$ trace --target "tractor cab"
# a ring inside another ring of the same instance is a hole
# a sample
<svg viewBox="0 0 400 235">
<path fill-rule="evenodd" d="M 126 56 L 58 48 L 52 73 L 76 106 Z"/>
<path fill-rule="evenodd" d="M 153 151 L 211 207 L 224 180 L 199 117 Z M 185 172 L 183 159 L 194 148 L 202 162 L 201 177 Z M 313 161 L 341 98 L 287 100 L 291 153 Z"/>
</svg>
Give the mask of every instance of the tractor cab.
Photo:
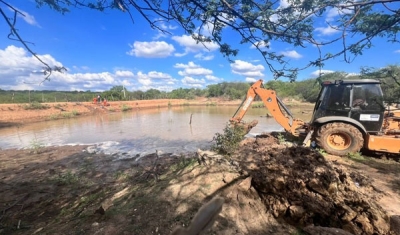
<svg viewBox="0 0 400 235">
<path fill-rule="evenodd" d="M 314 110 L 314 113 L 310 123 L 321 123 L 341 121 L 347 123 L 351 123 L 355 125 L 369 133 L 377 133 L 381 131 L 385 108 L 383 101 L 383 95 L 379 81 L 371 79 L 361 79 L 359 80 L 337 80 L 333 82 L 327 81 L 323 82 Z"/>
</svg>

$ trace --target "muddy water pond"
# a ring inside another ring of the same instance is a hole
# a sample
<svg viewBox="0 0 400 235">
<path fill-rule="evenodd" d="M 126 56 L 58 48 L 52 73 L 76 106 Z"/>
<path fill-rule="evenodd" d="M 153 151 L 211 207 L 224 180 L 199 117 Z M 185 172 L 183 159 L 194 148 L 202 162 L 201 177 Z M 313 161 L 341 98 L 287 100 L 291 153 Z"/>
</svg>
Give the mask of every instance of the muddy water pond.
<svg viewBox="0 0 400 235">
<path fill-rule="evenodd" d="M 29 148 L 39 144 L 48 146 L 61 145 L 87 144 L 95 146 L 90 151 L 101 151 L 106 153 L 115 154 L 122 158 L 154 153 L 156 149 L 162 152 L 177 154 L 195 151 L 199 148 L 208 148 L 216 132 L 222 132 L 229 119 L 238 107 L 220 106 L 183 106 L 177 107 L 164 108 L 114 113 L 102 114 L 91 116 L 86 116 L 68 119 L 54 120 L 4 128 L 0 129 L 0 148 L 4 149 L 11 148 Z M 284 130 L 272 118 L 266 118 L 267 109 L 261 108 L 249 110 L 244 119 L 246 121 L 257 119 L 259 123 L 248 135 L 254 135 L 264 132 Z M 295 116 L 307 121 L 310 111 L 305 112 L 302 108 L 294 111 Z"/>
</svg>

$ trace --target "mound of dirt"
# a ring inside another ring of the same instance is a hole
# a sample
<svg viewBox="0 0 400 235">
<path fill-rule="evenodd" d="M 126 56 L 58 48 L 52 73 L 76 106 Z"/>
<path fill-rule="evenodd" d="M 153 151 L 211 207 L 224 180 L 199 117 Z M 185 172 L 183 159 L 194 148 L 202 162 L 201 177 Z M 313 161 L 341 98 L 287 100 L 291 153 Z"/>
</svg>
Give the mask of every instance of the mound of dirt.
<svg viewBox="0 0 400 235">
<path fill-rule="evenodd" d="M 340 228 L 353 234 L 389 234 L 389 218 L 385 211 L 376 203 L 377 197 L 367 177 L 355 172 L 349 172 L 343 167 L 327 161 L 321 154 L 312 149 L 300 147 L 287 147 L 278 144 L 277 139 L 271 135 L 263 136 L 244 140 L 241 147 L 236 156 L 241 167 L 252 176 L 252 185 L 260 195 L 267 209 L 277 218 L 283 219 L 296 226 L 305 227 L 311 225 L 315 226 Z"/>
</svg>

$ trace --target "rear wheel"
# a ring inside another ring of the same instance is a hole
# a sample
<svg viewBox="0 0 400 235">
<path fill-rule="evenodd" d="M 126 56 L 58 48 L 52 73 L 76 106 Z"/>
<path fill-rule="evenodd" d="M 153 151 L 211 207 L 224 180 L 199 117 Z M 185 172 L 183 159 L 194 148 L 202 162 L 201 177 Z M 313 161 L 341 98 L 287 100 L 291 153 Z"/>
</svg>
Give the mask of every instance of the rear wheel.
<svg viewBox="0 0 400 235">
<path fill-rule="evenodd" d="M 337 155 L 341 156 L 346 155 L 349 153 L 354 153 L 359 151 L 363 147 L 364 141 L 362 134 L 358 129 L 353 126 L 349 124 L 341 123 L 329 123 L 321 127 L 320 127 L 317 133 L 316 140 L 317 144 L 321 147 L 328 153 L 333 155 Z"/>
</svg>

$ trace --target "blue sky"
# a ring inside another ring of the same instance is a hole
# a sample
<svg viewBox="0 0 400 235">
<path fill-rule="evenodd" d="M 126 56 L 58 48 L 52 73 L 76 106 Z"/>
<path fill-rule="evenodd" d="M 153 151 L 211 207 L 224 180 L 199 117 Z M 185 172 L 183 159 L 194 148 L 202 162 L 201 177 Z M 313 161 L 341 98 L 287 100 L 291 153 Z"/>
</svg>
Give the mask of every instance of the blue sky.
<svg viewBox="0 0 400 235">
<path fill-rule="evenodd" d="M 163 34 L 150 28 L 143 18 L 135 16 L 133 24 L 128 14 L 114 10 L 100 12 L 87 9 L 75 9 L 64 15 L 44 7 L 37 9 L 34 1 L 10 0 L 10 4 L 24 13 L 25 17 L 19 16 L 17 20 L 17 28 L 23 39 L 35 43 L 30 45 L 33 51 L 50 65 L 65 66 L 68 70 L 65 74 L 54 73 L 50 80 L 40 84 L 44 77 L 37 72 L 43 66 L 25 50 L 20 42 L 9 40 L 7 37 L 9 30 L 4 20 L 0 20 L 0 89 L 28 90 L 82 90 L 103 91 L 117 85 L 123 85 L 129 90 L 147 90 L 153 88 L 166 91 L 182 87 L 187 88 L 204 88 L 208 85 L 226 81 L 251 82 L 258 79 L 273 80 L 272 75 L 260 54 L 248 44 L 240 45 L 240 40 L 234 33 L 226 32 L 230 42 L 240 50 L 238 56 L 233 58 L 234 64 L 230 62 L 220 54 L 216 44 L 208 44 L 206 48 L 196 42 L 173 22 L 159 25 L 173 34 Z M 361 66 L 381 67 L 398 63 L 400 55 L 400 44 L 391 44 L 380 38 L 373 40 L 374 48 L 365 51 L 350 64 L 345 63 L 341 57 L 326 63 L 323 72 L 342 71 L 350 73 L 358 73 Z M 307 48 L 296 48 L 290 45 L 272 41 L 270 45 L 270 49 L 286 56 L 292 66 L 301 66 L 315 58 L 316 49 L 311 46 Z M 336 32 L 325 25 L 315 25 L 315 33 L 320 37 L 332 37 Z M 298 80 L 315 77 L 319 68 L 309 68 L 299 73 Z M 335 16 L 335 11 L 328 11 L 325 21 Z M 12 11 L 0 4 L 9 17 L 13 16 Z M 281 6 L 288 3 L 284 0 L 280 0 Z"/>
</svg>

